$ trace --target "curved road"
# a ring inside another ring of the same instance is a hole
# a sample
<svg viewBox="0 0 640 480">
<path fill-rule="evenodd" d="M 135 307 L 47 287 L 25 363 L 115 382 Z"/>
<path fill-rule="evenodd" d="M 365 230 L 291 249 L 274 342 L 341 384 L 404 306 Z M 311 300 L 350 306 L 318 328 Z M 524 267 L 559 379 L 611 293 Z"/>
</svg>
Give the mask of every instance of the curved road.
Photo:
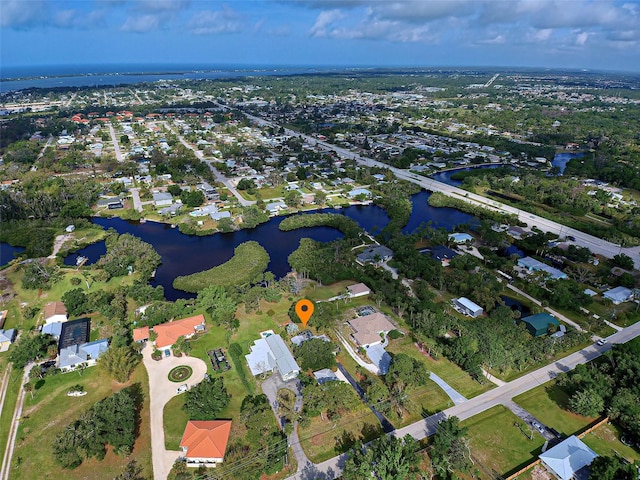
<svg viewBox="0 0 640 480">
<path fill-rule="evenodd" d="M 166 449 L 163 418 L 164 408 L 167 402 L 176 395 L 176 390 L 181 384 L 173 382 L 168 379 L 168 374 L 171 369 L 180 365 L 189 365 L 193 371 L 192 376 L 185 382 L 190 388 L 202 381 L 207 370 L 206 362 L 194 357 L 164 357 L 157 362 L 151 358 L 153 347 L 149 341 L 142 352 L 143 356 L 143 362 L 147 371 L 149 380 L 150 412 L 151 439 L 153 474 L 155 480 L 166 480 L 174 462 L 180 457 L 181 451 L 171 451 Z"/>
</svg>

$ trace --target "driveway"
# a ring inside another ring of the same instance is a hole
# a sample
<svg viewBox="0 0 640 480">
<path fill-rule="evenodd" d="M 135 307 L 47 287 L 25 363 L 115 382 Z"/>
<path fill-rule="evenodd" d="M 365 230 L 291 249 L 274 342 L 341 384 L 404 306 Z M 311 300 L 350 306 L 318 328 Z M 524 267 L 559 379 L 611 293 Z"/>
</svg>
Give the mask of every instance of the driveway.
<svg viewBox="0 0 640 480">
<path fill-rule="evenodd" d="M 262 391 L 266 395 L 271 406 L 279 426 L 281 426 L 281 419 L 278 413 L 277 391 L 283 388 L 287 388 L 296 394 L 294 409 L 298 413 L 301 409 L 303 404 L 302 387 L 300 380 L 298 378 L 284 382 L 278 373 L 273 373 L 269 378 L 262 383 Z M 296 421 L 293 427 L 293 431 L 288 439 L 289 446 L 291 447 L 297 462 L 297 473 L 312 465 L 303 450 L 298 436 L 298 422 Z"/>
<path fill-rule="evenodd" d="M 186 365 L 192 368 L 194 374 L 185 382 L 190 388 L 202 381 L 207 370 L 207 366 L 205 362 L 197 358 L 191 357 L 163 357 L 160 361 L 156 361 L 151 358 L 153 347 L 149 341 L 142 352 L 143 356 L 143 361 L 149 377 L 150 403 L 150 415 L 152 450 L 152 461 L 155 480 L 166 480 L 174 462 L 180 457 L 181 452 L 166 450 L 163 420 L 164 407 L 168 401 L 176 395 L 176 389 L 182 384 L 173 382 L 168 379 L 168 374 L 171 369 L 180 365 Z"/>
<path fill-rule="evenodd" d="M 441 378 L 433 372 L 430 372 L 430 379 L 436 383 L 448 395 L 455 405 L 461 404 L 467 400 L 466 398 L 454 389 Z"/>
</svg>

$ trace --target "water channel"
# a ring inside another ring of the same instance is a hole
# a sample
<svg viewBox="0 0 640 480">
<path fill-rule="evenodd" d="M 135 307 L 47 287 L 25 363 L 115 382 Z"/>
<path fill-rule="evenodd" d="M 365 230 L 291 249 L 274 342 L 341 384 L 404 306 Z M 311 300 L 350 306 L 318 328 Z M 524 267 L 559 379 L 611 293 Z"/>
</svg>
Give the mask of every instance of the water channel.
<svg viewBox="0 0 640 480">
<path fill-rule="evenodd" d="M 172 282 L 175 277 L 189 274 L 214 267 L 230 259 L 235 248 L 241 243 L 252 240 L 257 241 L 268 251 L 271 260 L 268 269 L 278 277 L 284 276 L 290 269 L 286 258 L 298 247 L 301 238 L 307 237 L 319 241 L 328 242 L 342 237 L 341 232 L 329 227 L 314 227 L 285 232 L 280 231 L 278 227 L 284 217 L 276 217 L 253 229 L 246 229 L 230 233 L 221 233 L 203 237 L 197 236 L 185 235 L 165 224 L 153 222 L 130 222 L 115 218 L 94 218 L 93 222 L 105 228 L 113 228 L 119 233 L 130 233 L 153 245 L 162 258 L 162 264 L 157 270 L 153 285 L 163 285 L 166 299 L 188 298 L 192 295 L 173 289 Z M 413 211 L 408 224 L 404 229 L 404 233 L 411 233 L 423 223 L 432 221 L 434 226 L 452 230 L 455 226 L 463 224 L 474 226 L 479 223 L 478 218 L 450 208 L 435 208 L 428 205 L 429 192 L 422 191 L 412 197 Z M 321 212 L 330 212 L 345 215 L 357 221 L 363 228 L 372 233 L 378 232 L 389 222 L 386 213 L 379 206 L 370 205 L 366 206 L 352 206 L 340 209 L 325 209 Z M 88 263 L 93 263 L 106 252 L 105 242 L 99 242 L 68 256 L 65 260 L 65 264 L 74 266 L 78 255 L 88 257 Z"/>
</svg>

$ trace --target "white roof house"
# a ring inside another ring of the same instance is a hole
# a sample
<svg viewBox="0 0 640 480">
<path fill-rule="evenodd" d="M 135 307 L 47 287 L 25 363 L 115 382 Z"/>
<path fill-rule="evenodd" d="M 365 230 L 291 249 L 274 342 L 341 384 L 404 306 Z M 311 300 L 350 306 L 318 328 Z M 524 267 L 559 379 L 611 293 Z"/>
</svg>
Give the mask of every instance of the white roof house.
<svg viewBox="0 0 640 480">
<path fill-rule="evenodd" d="M 483 308 L 473 302 L 465 297 L 461 297 L 453 300 L 454 308 L 464 314 L 475 318 L 483 314 Z"/>
<path fill-rule="evenodd" d="M 457 244 L 461 244 L 467 242 L 472 242 L 473 238 L 470 234 L 466 233 L 454 233 L 448 235 L 448 238 L 453 241 Z"/>
<path fill-rule="evenodd" d="M 571 436 L 554 447 L 539 455 L 539 458 L 548 470 L 561 480 L 570 480 L 575 478 L 577 472 L 591 464 L 598 455 L 579 439 L 575 436 Z"/>
<path fill-rule="evenodd" d="M 633 292 L 629 288 L 618 286 L 603 293 L 603 297 L 609 299 L 616 305 L 632 300 Z"/>
<path fill-rule="evenodd" d="M 299 374 L 300 368 L 282 339 L 279 335 L 272 334 L 264 338 L 255 341 L 250 353 L 245 356 L 252 374 L 257 375 L 277 370 L 284 381 L 294 378 Z"/>
</svg>

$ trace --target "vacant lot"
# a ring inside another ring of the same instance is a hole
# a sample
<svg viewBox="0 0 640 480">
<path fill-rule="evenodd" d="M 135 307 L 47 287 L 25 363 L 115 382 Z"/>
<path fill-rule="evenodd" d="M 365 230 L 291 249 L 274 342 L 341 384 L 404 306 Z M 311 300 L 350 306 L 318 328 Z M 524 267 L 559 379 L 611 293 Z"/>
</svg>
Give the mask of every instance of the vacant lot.
<svg viewBox="0 0 640 480">
<path fill-rule="evenodd" d="M 568 398 L 567 394 L 553 383 L 535 388 L 521 395 L 514 397 L 514 401 L 524 408 L 549 427 L 554 428 L 564 435 L 569 436 L 584 428 L 597 419 L 574 414 L 568 410 Z"/>
<path fill-rule="evenodd" d="M 631 462 L 640 461 L 640 452 L 632 447 L 624 445 L 620 440 L 620 431 L 612 424 L 606 424 L 599 427 L 583 437 L 582 440 L 599 455 L 604 456 L 621 456 Z"/>
<path fill-rule="evenodd" d="M 15 450 L 10 479 L 32 479 L 37 480 L 50 478 L 111 480 L 122 471 L 130 458 L 136 459 L 138 463 L 144 467 L 144 476 L 151 478 L 151 455 L 149 417 L 148 379 L 144 368 L 141 364 L 135 371 L 129 383 L 124 385 L 118 384 L 96 367 L 89 368 L 81 376 L 76 373 L 61 374 L 51 377 L 46 377 L 42 386 L 34 392 L 33 399 L 27 394 Z M 139 384 L 144 396 L 139 434 L 135 444 L 133 453 L 129 459 L 117 456 L 109 448 L 106 457 L 101 461 L 94 458 L 84 461 L 80 467 L 72 470 L 64 470 L 56 463 L 52 451 L 52 445 L 56 435 L 99 400 L 131 384 Z M 66 394 L 70 387 L 77 384 L 82 385 L 88 394 L 81 397 L 68 397 Z"/>
<path fill-rule="evenodd" d="M 471 451 L 475 461 L 503 476 L 517 470 L 537 457 L 545 440 L 538 434 L 534 434 L 532 440 L 526 435 L 528 431 L 525 427 L 523 432 L 519 427 L 523 422 L 504 406 L 497 406 L 462 422 L 462 426 L 469 427 L 468 435 Z"/>
</svg>

